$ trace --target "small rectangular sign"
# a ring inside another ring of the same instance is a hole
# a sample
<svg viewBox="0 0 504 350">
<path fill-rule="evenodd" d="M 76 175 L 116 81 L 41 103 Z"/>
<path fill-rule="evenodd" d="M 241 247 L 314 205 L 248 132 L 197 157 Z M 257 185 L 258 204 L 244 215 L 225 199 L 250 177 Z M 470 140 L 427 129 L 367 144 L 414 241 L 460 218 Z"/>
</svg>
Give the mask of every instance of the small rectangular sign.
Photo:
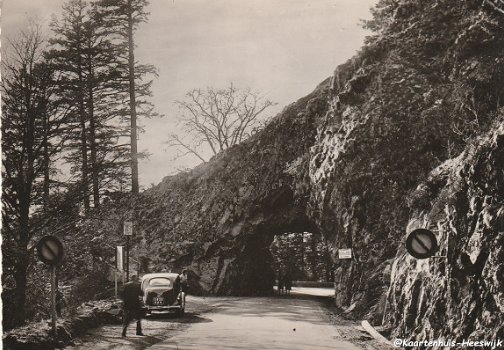
<svg viewBox="0 0 504 350">
<path fill-rule="evenodd" d="M 339 259 L 351 259 L 352 257 L 352 249 L 350 248 L 348 249 L 338 249 L 338 255 Z"/>
<path fill-rule="evenodd" d="M 124 235 L 128 236 L 132 236 L 133 232 L 133 222 L 129 221 L 125 221 L 124 224 Z"/>
<path fill-rule="evenodd" d="M 116 246 L 116 269 L 119 271 L 123 271 L 124 263 L 124 251 L 123 246 Z"/>
</svg>

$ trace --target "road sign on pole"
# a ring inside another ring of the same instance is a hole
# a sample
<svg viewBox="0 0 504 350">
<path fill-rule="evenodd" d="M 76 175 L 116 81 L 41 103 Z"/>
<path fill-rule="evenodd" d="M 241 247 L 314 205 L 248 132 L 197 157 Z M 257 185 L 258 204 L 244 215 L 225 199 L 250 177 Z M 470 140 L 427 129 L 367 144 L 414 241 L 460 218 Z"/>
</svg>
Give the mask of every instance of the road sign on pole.
<svg viewBox="0 0 504 350">
<path fill-rule="evenodd" d="M 338 258 L 341 259 L 351 259 L 352 257 L 352 249 L 350 248 L 346 249 L 338 249 Z"/>
<path fill-rule="evenodd" d="M 409 254 L 418 259 L 425 259 L 430 257 L 434 255 L 438 248 L 437 240 L 433 232 L 427 229 L 420 228 L 412 231 L 408 236 L 406 242 L 406 248 Z"/>
<path fill-rule="evenodd" d="M 129 221 L 125 221 L 124 224 L 124 235 L 127 236 L 132 236 L 133 234 L 133 222 Z"/>
<path fill-rule="evenodd" d="M 56 292 L 57 288 L 56 279 L 56 266 L 61 263 L 64 255 L 64 249 L 63 244 L 57 237 L 51 236 L 43 236 L 37 244 L 37 253 L 40 260 L 46 264 L 50 265 L 51 273 L 51 320 L 52 330 L 55 337 L 57 336 L 56 319 L 57 319 L 56 304 Z"/>
<path fill-rule="evenodd" d="M 37 250 L 39 259 L 43 262 L 49 265 L 55 265 L 59 264 L 62 260 L 64 255 L 63 243 L 56 237 L 48 235 L 41 238 L 37 244 Z"/>
</svg>

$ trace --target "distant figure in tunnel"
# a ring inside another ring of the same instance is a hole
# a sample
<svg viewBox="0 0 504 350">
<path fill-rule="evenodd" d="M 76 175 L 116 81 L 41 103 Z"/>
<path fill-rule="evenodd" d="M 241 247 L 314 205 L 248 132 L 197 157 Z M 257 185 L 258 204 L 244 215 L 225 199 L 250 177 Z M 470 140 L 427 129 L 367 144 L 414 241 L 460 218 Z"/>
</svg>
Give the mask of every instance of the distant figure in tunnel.
<svg viewBox="0 0 504 350">
<path fill-rule="evenodd" d="M 133 275 L 130 282 L 126 283 L 123 288 L 121 295 L 123 302 L 123 318 L 122 337 L 126 337 L 126 332 L 127 328 L 131 321 L 136 320 L 136 335 L 143 336 L 141 324 L 141 319 L 143 316 L 143 311 L 141 302 L 140 298 L 143 294 L 139 280 L 137 275 Z"/>
<path fill-rule="evenodd" d="M 281 295 L 284 293 L 284 289 L 285 285 L 284 282 L 284 275 L 282 270 L 280 270 L 278 274 L 278 294 Z"/>
<path fill-rule="evenodd" d="M 284 276 L 285 292 L 288 295 L 290 295 L 290 293 L 292 286 L 292 276 L 290 270 L 288 269 L 285 274 Z"/>
</svg>

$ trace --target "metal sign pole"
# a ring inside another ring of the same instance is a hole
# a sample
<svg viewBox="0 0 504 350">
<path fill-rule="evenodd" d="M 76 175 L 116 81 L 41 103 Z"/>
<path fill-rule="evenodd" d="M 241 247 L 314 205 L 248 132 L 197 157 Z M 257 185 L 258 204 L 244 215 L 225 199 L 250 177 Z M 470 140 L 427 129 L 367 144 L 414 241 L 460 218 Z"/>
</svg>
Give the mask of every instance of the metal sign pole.
<svg viewBox="0 0 504 350">
<path fill-rule="evenodd" d="M 126 274 L 126 282 L 129 282 L 129 236 L 130 235 L 126 236 L 126 268 L 125 266 Z"/>
<path fill-rule="evenodd" d="M 115 297 L 117 300 L 118 296 L 118 271 L 115 270 L 114 273 L 115 290 Z"/>
<path fill-rule="evenodd" d="M 41 238 L 37 244 L 37 250 L 39 259 L 46 264 L 50 265 L 51 291 L 51 322 L 53 335 L 56 339 L 57 335 L 56 320 L 57 320 L 56 299 L 57 298 L 56 293 L 57 288 L 56 273 L 57 266 L 62 260 L 64 256 L 64 245 L 57 237 L 49 235 Z"/>
<path fill-rule="evenodd" d="M 50 269 L 51 269 L 51 309 L 52 319 L 51 321 L 54 337 L 57 337 L 56 318 L 57 318 L 56 311 L 56 266 L 52 265 Z"/>
<path fill-rule="evenodd" d="M 129 248 L 129 239 L 130 237 L 133 233 L 133 222 L 129 221 L 125 221 L 123 225 L 124 235 L 126 235 L 126 256 L 125 260 L 126 266 L 125 265 L 126 278 L 126 282 L 129 282 L 129 254 L 130 256 Z"/>
</svg>

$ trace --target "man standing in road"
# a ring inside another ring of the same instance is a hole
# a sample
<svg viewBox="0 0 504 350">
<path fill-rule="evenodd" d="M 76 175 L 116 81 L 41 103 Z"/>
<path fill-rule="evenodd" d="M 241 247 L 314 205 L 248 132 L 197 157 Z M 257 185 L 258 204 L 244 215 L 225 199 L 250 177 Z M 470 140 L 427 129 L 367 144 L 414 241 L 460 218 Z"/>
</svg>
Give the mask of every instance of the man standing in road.
<svg viewBox="0 0 504 350">
<path fill-rule="evenodd" d="M 181 291 L 187 294 L 189 288 L 187 270 L 185 269 L 183 269 L 181 274 L 180 275 L 180 283 Z"/>
<path fill-rule="evenodd" d="M 143 316 L 143 311 L 141 302 L 139 297 L 143 296 L 143 292 L 137 276 L 133 275 L 130 282 L 126 283 L 124 286 L 121 294 L 123 302 L 123 324 L 122 337 L 126 337 L 126 332 L 127 328 L 131 321 L 135 319 L 137 320 L 136 329 L 136 335 L 143 336 L 141 325 L 141 319 Z"/>
<path fill-rule="evenodd" d="M 185 269 L 183 269 L 181 273 L 177 278 L 178 284 L 178 290 L 181 292 L 183 292 L 183 305 L 185 305 L 185 302 L 186 296 L 188 293 L 189 288 L 187 270 Z"/>
</svg>

